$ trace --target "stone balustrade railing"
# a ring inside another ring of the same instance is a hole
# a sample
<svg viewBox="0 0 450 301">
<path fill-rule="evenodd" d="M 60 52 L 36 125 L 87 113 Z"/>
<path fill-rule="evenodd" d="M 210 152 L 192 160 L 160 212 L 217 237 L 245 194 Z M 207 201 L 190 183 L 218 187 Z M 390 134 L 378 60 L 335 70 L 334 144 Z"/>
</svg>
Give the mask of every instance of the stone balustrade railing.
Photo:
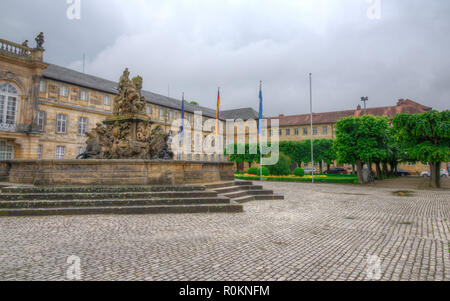
<svg viewBox="0 0 450 301">
<path fill-rule="evenodd" d="M 0 54 L 4 54 L 6 55 L 24 59 L 31 60 L 42 60 L 42 51 L 38 49 L 35 49 L 25 46 L 12 42 L 6 40 L 0 39 Z"/>
<path fill-rule="evenodd" d="M 12 124 L 0 123 L 0 131 L 13 132 L 17 131 L 16 130 L 16 128 L 15 124 Z"/>
</svg>

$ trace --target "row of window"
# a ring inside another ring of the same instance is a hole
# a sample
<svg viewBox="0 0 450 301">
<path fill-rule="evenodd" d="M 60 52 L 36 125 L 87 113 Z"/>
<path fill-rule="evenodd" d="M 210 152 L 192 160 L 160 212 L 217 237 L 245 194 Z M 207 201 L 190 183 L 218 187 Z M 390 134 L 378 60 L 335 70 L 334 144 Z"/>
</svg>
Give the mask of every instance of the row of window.
<svg viewBox="0 0 450 301">
<path fill-rule="evenodd" d="M 177 112 L 174 110 L 169 110 L 165 108 L 159 108 L 157 112 L 160 120 L 173 120 L 177 118 L 181 118 L 181 112 Z M 63 97 L 69 97 L 69 87 L 64 85 L 59 85 L 59 95 Z M 80 99 L 84 101 L 90 101 L 90 95 L 89 91 L 85 90 L 80 90 Z M 40 92 L 44 93 L 47 92 L 47 81 L 41 79 L 40 86 Z M 109 95 L 103 96 L 104 106 L 111 106 L 111 99 Z M 152 115 L 153 111 L 152 105 L 147 104 L 146 109 L 146 115 Z M 194 115 L 185 112 L 185 119 L 192 123 Z"/>
<path fill-rule="evenodd" d="M 173 110 L 169 110 L 164 108 L 159 108 L 157 112 L 160 120 L 164 120 L 167 118 L 168 120 L 172 120 L 176 118 L 181 118 L 181 112 L 177 112 Z M 153 109 L 151 104 L 147 104 L 146 109 L 146 114 L 148 115 L 152 115 L 153 113 Z M 193 115 L 191 114 L 185 113 L 185 119 L 191 122 L 193 119 Z M 166 110 L 168 110 L 167 114 Z"/>
<path fill-rule="evenodd" d="M 217 155 L 213 154 L 210 155 L 206 154 L 201 155 L 199 154 L 195 154 L 195 156 L 192 154 L 187 154 L 186 156 L 186 160 L 189 161 L 195 160 L 198 161 L 202 160 L 205 161 L 221 161 L 225 159 L 225 157 L 221 155 Z M 178 160 L 182 160 L 184 159 L 183 154 L 177 154 L 176 159 Z"/>
<path fill-rule="evenodd" d="M 8 148 L 9 147 L 4 141 L 0 141 L 0 159 L 5 160 L 12 159 L 12 147 Z M 205 161 L 209 161 L 222 160 L 224 157 L 221 155 L 210 154 L 212 155 L 205 154 L 201 155 L 196 153 L 195 160 L 199 161 L 201 160 Z M 55 158 L 58 160 L 62 160 L 66 158 L 66 146 L 58 145 L 60 146 L 56 146 L 56 154 Z M 38 145 L 38 160 L 42 159 L 43 153 L 43 145 Z M 77 147 L 77 156 L 81 154 L 85 151 L 83 147 Z M 193 160 L 193 154 L 187 154 L 186 157 L 187 160 Z M 177 160 L 183 160 L 183 154 L 177 154 Z"/>
<path fill-rule="evenodd" d="M 59 95 L 62 97 L 68 97 L 69 95 L 69 87 L 64 85 L 60 85 L 59 88 Z M 85 101 L 89 101 L 90 99 L 90 95 L 89 91 L 85 90 L 80 90 L 80 100 Z M 39 92 L 43 93 L 47 92 L 47 83 L 45 80 L 41 80 L 40 85 Z M 103 95 L 103 101 L 105 106 L 110 106 L 111 104 L 111 99 L 109 95 L 105 95 L 104 97 Z"/>
<path fill-rule="evenodd" d="M 328 133 L 328 126 L 323 126 L 322 129 L 322 133 L 323 135 L 327 135 Z M 295 136 L 299 136 L 300 132 L 300 130 L 301 129 L 297 128 L 293 130 L 294 137 Z M 291 136 L 291 132 L 292 133 L 291 129 L 286 129 L 284 130 L 285 136 Z M 303 128 L 303 135 L 306 136 L 307 136 L 309 132 L 308 128 Z M 313 127 L 313 135 L 317 135 L 318 133 L 318 129 L 317 127 Z M 281 128 L 279 131 L 279 135 L 282 136 L 283 136 L 283 131 Z M 270 131 L 270 135 L 272 135 L 272 134 Z"/>
<path fill-rule="evenodd" d="M 60 146 L 56 146 L 56 154 L 55 158 L 58 160 L 62 160 L 66 158 L 66 146 L 64 146 L 58 145 Z M 43 145 L 38 145 L 38 152 L 37 156 L 39 160 L 42 159 L 43 153 Z M 81 154 L 85 151 L 83 147 L 78 147 L 77 150 L 77 156 Z"/>
<path fill-rule="evenodd" d="M 67 133 L 68 115 L 60 113 L 61 114 L 57 114 L 56 119 L 56 133 L 63 133 L 61 134 Z M 78 120 L 77 132 L 81 135 L 85 135 L 86 132 L 88 127 L 88 118 L 84 117 L 79 117 Z M 39 111 L 38 114 L 37 119 L 37 123 L 41 131 L 44 131 L 45 126 L 46 122 L 46 112 L 42 111 Z"/>
</svg>

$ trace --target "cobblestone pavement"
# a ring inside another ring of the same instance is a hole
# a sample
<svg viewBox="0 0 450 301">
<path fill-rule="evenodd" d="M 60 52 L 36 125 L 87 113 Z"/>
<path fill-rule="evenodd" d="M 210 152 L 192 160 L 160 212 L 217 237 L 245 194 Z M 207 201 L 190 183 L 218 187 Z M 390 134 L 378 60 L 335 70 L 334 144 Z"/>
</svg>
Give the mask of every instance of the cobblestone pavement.
<svg viewBox="0 0 450 301">
<path fill-rule="evenodd" d="M 382 280 L 450 280 L 449 226 L 450 210 L 450 191 L 414 191 L 414 196 L 408 197 L 393 196 L 391 188 L 323 184 L 314 186 L 300 183 L 265 183 L 264 187 L 286 195 L 286 201 L 273 201 L 253 202 L 245 205 L 245 214 L 152 215 L 142 216 L 93 216 L 14 218 L 0 218 L 0 280 L 66 280 L 67 258 L 73 254 L 81 259 L 81 275 L 83 280 L 332 280 L 369 280 L 380 276 Z M 368 262 L 369 256 L 377 256 Z"/>
</svg>

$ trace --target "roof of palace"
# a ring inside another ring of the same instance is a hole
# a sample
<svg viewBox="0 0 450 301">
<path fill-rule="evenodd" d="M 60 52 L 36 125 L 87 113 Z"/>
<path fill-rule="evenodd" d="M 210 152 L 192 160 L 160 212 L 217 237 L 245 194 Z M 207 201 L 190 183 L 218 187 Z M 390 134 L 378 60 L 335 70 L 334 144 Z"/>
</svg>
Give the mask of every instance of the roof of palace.
<svg viewBox="0 0 450 301">
<path fill-rule="evenodd" d="M 117 94 L 118 83 L 98 77 L 83 73 L 63 67 L 51 64 L 47 68 L 43 70 L 43 76 L 47 78 L 96 90 L 101 91 L 106 93 Z M 154 104 L 178 110 L 181 110 L 183 101 L 161 95 L 148 91 L 142 90 L 142 94 L 148 102 Z M 200 106 L 190 104 L 185 102 L 185 112 L 195 113 L 197 111 L 201 111 L 204 116 L 215 118 L 216 114 L 215 110 Z"/>
<path fill-rule="evenodd" d="M 220 117 L 225 120 L 228 119 L 241 119 L 244 121 L 251 120 L 255 120 L 259 118 L 259 113 L 252 108 L 238 108 L 240 109 L 225 110 L 220 113 Z"/>
<path fill-rule="evenodd" d="M 367 108 L 367 114 L 377 116 L 385 116 L 391 119 L 397 114 L 407 112 L 412 114 L 423 113 L 433 109 L 408 99 L 400 99 L 395 106 Z M 361 116 L 365 114 L 365 110 L 358 106 L 357 110 L 350 110 L 319 113 L 313 113 L 313 120 L 314 124 L 334 124 L 341 118 L 353 116 Z M 277 117 L 271 117 L 267 118 L 270 125 L 270 120 L 278 118 L 280 126 L 295 126 L 308 125 L 311 123 L 310 114 L 303 114 L 301 115 L 293 115 L 289 116 L 281 115 Z"/>
<path fill-rule="evenodd" d="M 43 77 L 100 91 L 107 93 L 117 94 L 117 89 L 118 83 L 98 77 L 55 65 L 51 64 L 43 71 Z M 400 99 L 395 106 L 368 108 L 367 114 L 378 116 L 386 116 L 392 119 L 396 114 L 405 112 L 414 113 L 422 113 L 433 109 L 408 99 Z M 360 106 L 355 110 L 351 110 L 317 113 L 313 113 L 313 122 L 316 124 L 326 124 L 335 123 L 340 119 L 344 117 L 365 115 L 365 111 Z M 178 110 L 181 110 L 182 106 L 181 100 L 176 99 L 157 94 L 152 92 L 143 90 L 142 94 L 148 102 L 154 104 Z M 225 110 L 220 113 L 220 120 L 233 119 L 239 119 L 246 120 L 259 118 L 259 113 L 252 108 L 238 108 L 240 109 Z M 310 125 L 310 114 L 288 116 L 280 115 L 277 117 L 267 117 L 270 126 L 270 119 L 279 119 L 280 126 Z M 216 110 L 196 105 L 185 102 L 185 112 L 195 113 L 200 110 L 205 117 L 216 118 Z"/>
</svg>

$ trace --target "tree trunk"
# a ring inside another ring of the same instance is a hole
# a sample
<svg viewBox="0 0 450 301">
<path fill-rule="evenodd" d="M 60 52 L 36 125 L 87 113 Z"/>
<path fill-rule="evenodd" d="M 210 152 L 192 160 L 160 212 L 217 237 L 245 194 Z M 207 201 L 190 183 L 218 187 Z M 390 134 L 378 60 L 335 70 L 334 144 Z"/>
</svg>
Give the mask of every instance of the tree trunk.
<svg viewBox="0 0 450 301">
<path fill-rule="evenodd" d="M 323 163 L 321 160 L 319 163 L 320 170 L 320 174 L 323 174 Z"/>
<path fill-rule="evenodd" d="M 387 162 L 384 162 L 382 163 L 383 167 L 383 173 L 385 176 L 386 177 L 390 176 L 389 175 L 388 166 Z"/>
<path fill-rule="evenodd" d="M 430 175 L 431 173 L 430 182 L 430 186 L 434 188 L 439 188 L 441 187 L 440 182 L 440 170 L 441 162 L 436 162 L 438 163 L 431 163 L 430 166 Z"/>
<path fill-rule="evenodd" d="M 355 174 L 355 169 L 356 171 L 355 167 L 356 168 L 355 164 L 352 164 L 352 174 Z"/>
<path fill-rule="evenodd" d="M 395 176 L 397 171 L 397 167 L 398 163 L 394 161 L 389 163 L 391 167 L 391 175 L 394 176 Z"/>
<path fill-rule="evenodd" d="M 369 172 L 369 181 L 370 183 L 373 182 L 373 177 L 374 179 L 373 175 L 372 162 L 370 161 L 368 161 L 367 164 Z"/>
<path fill-rule="evenodd" d="M 252 166 L 252 162 L 248 162 L 249 168 L 253 167 Z"/>
<path fill-rule="evenodd" d="M 368 184 L 364 182 L 363 173 L 362 175 L 363 165 L 361 161 L 362 160 L 357 160 L 356 163 L 357 174 L 359 183 L 364 184 Z"/>
<path fill-rule="evenodd" d="M 381 181 L 382 179 L 382 174 L 380 164 L 380 162 L 376 162 L 376 172 L 378 180 Z"/>
</svg>

